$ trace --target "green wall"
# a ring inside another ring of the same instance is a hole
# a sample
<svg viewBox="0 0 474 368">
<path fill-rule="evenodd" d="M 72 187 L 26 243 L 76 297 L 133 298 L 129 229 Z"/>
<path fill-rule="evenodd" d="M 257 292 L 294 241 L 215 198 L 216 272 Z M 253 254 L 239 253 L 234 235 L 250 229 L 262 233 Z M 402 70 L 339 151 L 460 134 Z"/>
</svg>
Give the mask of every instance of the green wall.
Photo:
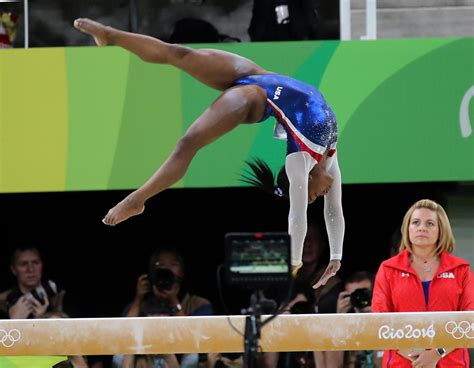
<svg viewBox="0 0 474 368">
<path fill-rule="evenodd" d="M 117 47 L 81 47 L 75 48 L 14 49 L 0 51 L 0 192 L 23 192 L 130 189 L 140 186 L 164 161 L 181 135 L 219 94 L 170 66 L 147 64 Z M 323 93 L 336 114 L 340 126 L 339 157 L 344 183 L 366 183 L 474 180 L 474 137 L 462 137 L 460 126 L 461 101 L 474 82 L 474 38 L 444 38 L 446 39 L 259 43 L 211 45 L 249 57 L 269 70 L 294 76 L 318 87 Z M 253 157 L 265 158 L 276 170 L 284 163 L 285 143 L 272 138 L 273 118 L 264 123 L 240 127 L 198 153 L 185 177 L 175 187 L 211 187 L 238 186 L 244 160 Z M 474 102 L 467 107 L 470 121 L 474 121 Z"/>
</svg>

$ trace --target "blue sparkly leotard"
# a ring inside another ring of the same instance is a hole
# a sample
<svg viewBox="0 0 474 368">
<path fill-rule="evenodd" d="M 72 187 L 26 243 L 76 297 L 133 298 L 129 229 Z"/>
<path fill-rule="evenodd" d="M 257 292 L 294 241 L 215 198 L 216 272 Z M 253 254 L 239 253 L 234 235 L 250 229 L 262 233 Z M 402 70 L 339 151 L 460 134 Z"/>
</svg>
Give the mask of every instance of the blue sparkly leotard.
<svg viewBox="0 0 474 368">
<path fill-rule="evenodd" d="M 287 139 L 287 155 L 300 151 L 306 151 L 318 162 L 324 152 L 329 148 L 329 156 L 334 156 L 337 139 L 337 125 L 335 116 L 319 90 L 312 86 L 287 76 L 276 74 L 263 74 L 243 77 L 235 81 L 234 85 L 257 85 L 264 89 L 267 95 L 267 105 L 261 122 L 272 116 L 278 121 L 275 130 L 275 137 Z"/>
<path fill-rule="evenodd" d="M 337 133 L 337 125 L 335 117 L 321 93 L 312 86 L 287 76 L 275 74 L 263 74 L 247 76 L 236 80 L 234 85 L 257 85 L 265 90 L 267 97 L 267 103 L 264 114 L 260 121 L 264 121 L 270 116 L 275 117 L 277 122 L 275 128 L 274 135 L 278 138 L 287 140 L 287 154 L 285 162 L 285 168 L 290 184 L 289 192 L 290 206 L 288 221 L 288 230 L 292 240 L 292 266 L 301 265 L 304 242 L 307 226 L 307 219 L 308 191 L 301 188 L 307 188 L 309 175 L 315 164 L 319 163 L 322 155 L 328 150 L 328 158 L 325 165 L 328 172 L 333 178 L 333 183 L 328 193 L 325 197 L 324 213 L 331 254 L 331 260 L 341 260 L 345 224 L 342 210 L 341 193 L 341 177 L 336 153 Z"/>
</svg>

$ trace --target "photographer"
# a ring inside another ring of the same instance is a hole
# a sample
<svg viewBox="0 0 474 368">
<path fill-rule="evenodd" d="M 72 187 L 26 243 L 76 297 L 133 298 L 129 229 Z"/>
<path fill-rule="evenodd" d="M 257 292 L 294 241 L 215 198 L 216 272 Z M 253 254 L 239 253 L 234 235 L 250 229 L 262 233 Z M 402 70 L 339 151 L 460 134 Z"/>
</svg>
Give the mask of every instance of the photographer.
<svg viewBox="0 0 474 368">
<path fill-rule="evenodd" d="M 374 275 L 364 271 L 360 271 L 355 273 L 348 277 L 345 283 L 344 291 L 340 292 L 337 303 L 337 313 L 371 313 L 371 301 L 374 279 Z"/>
<path fill-rule="evenodd" d="M 48 311 L 53 311 L 62 310 L 62 293 L 58 293 L 59 290 L 54 282 L 50 280 L 43 280 L 43 262 L 39 251 L 36 246 L 27 244 L 16 247 L 12 254 L 10 262 L 10 269 L 16 279 L 16 284 L 7 295 L 7 309 L 9 318 L 14 319 L 38 318 Z"/>
<path fill-rule="evenodd" d="M 344 290 L 339 293 L 337 304 L 337 313 L 371 313 L 371 301 L 374 282 L 374 275 L 365 271 L 361 271 L 355 273 L 348 277 L 344 285 Z M 380 366 L 380 358 L 375 356 L 377 352 L 371 351 L 349 351 L 345 352 L 341 351 L 333 355 L 334 359 L 330 367 L 371 368 Z"/>
<path fill-rule="evenodd" d="M 136 292 L 134 300 L 125 314 L 129 317 L 135 317 L 139 315 L 139 310 L 140 304 L 144 298 L 155 298 L 169 309 L 169 315 L 184 316 L 212 315 L 213 311 L 212 306 L 209 301 L 203 298 L 189 293 L 186 286 L 183 258 L 177 250 L 171 247 L 163 247 L 156 250 L 150 258 L 149 262 L 148 273 L 142 275 L 138 278 Z"/>
<path fill-rule="evenodd" d="M 207 299 L 191 294 L 186 287 L 186 282 L 183 258 L 177 249 L 170 247 L 161 247 L 154 252 L 150 258 L 148 268 L 148 273 L 139 276 L 136 289 L 135 298 L 123 314 L 128 317 L 147 316 L 196 316 L 213 315 L 213 310 L 212 305 Z M 191 368 L 198 367 L 199 361 L 197 354 L 185 354 L 180 357 L 180 368 Z M 117 355 L 114 359 L 116 366 L 122 366 L 121 360 Z"/>
</svg>

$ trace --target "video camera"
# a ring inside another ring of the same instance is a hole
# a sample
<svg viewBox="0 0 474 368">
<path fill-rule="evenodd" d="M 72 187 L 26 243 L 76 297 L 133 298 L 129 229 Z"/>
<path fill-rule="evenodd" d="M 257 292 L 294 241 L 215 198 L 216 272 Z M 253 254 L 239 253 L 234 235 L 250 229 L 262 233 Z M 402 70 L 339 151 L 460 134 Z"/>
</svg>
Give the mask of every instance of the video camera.
<svg viewBox="0 0 474 368">
<path fill-rule="evenodd" d="M 276 285 L 281 287 L 290 286 L 291 276 L 291 240 L 289 234 L 285 233 L 227 233 L 225 237 L 225 261 L 226 279 L 228 283 L 245 287 L 254 290 L 250 300 L 250 307 L 242 311 L 247 315 L 245 319 L 244 346 L 244 354 L 243 359 L 244 367 L 251 368 L 258 368 L 258 358 L 259 346 L 258 341 L 261 335 L 261 330 L 263 326 L 282 312 L 280 310 L 262 322 L 262 315 L 265 311 L 266 300 L 262 290 L 271 285 Z"/>
<path fill-rule="evenodd" d="M 291 279 L 291 242 L 289 234 L 285 233 L 229 233 L 225 235 L 226 251 L 225 261 L 226 277 L 227 281 L 231 284 L 244 286 L 253 289 L 260 289 L 272 285 L 287 285 Z"/>
</svg>

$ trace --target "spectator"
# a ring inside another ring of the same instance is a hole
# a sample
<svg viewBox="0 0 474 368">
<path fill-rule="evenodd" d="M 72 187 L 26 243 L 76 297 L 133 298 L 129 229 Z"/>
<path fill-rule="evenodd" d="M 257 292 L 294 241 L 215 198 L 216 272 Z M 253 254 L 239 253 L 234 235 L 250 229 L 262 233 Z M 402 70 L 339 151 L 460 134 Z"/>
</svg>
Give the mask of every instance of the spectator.
<svg viewBox="0 0 474 368">
<path fill-rule="evenodd" d="M 43 318 L 50 315 L 61 316 L 65 310 L 70 315 L 75 315 L 79 314 L 73 302 L 69 300 L 64 303 L 65 290 L 59 288 L 55 282 L 51 280 L 45 280 L 43 277 L 43 261 L 38 247 L 29 243 L 25 243 L 17 246 L 13 251 L 10 262 L 10 269 L 16 279 L 16 285 L 11 288 L 6 297 L 6 304 L 7 318 L 15 319 L 36 318 Z M 89 367 L 94 368 L 100 368 L 104 366 L 100 356 L 92 356 L 88 359 Z M 75 360 L 73 360 L 78 367 L 83 367 Z M 2 299 L 0 295 L 0 306 Z"/>
<path fill-rule="evenodd" d="M 65 292 L 60 292 L 55 282 L 48 280 L 43 280 L 43 262 L 38 248 L 33 245 L 27 244 L 19 246 L 13 251 L 10 262 L 10 269 L 16 279 L 16 284 L 11 290 L 7 296 L 7 309 L 9 317 L 14 319 L 37 318 L 48 311 L 62 311 L 62 298 Z"/>
<path fill-rule="evenodd" d="M 412 312 L 463 311 L 474 310 L 474 278 L 468 262 L 452 255 L 455 245 L 449 220 L 442 206 L 431 200 L 425 199 L 417 202 L 408 210 L 404 217 L 401 228 L 402 237 L 399 254 L 383 262 L 377 272 L 372 302 L 373 312 Z M 385 351 L 383 359 L 383 367 L 433 367 L 444 368 L 467 367 L 469 363 L 469 355 L 467 349 L 446 349 L 438 346 L 438 348 L 419 351 L 401 350 L 393 350 Z"/>
<path fill-rule="evenodd" d="M 337 304 L 337 313 L 371 313 L 371 299 L 374 281 L 374 275 L 365 271 L 359 271 L 348 277 L 344 285 L 344 290 L 339 293 Z M 338 351 L 331 355 L 332 360 L 326 363 L 328 367 L 342 367 L 346 368 L 365 367 L 373 367 L 380 366 L 381 362 L 377 352 L 371 351 Z"/>
<path fill-rule="evenodd" d="M 169 247 L 163 247 L 156 250 L 152 255 L 149 262 L 149 272 L 138 277 L 135 297 L 130 306 L 126 308 L 124 315 L 128 317 L 145 316 L 194 316 L 213 315 L 213 310 L 211 303 L 207 299 L 192 294 L 187 290 L 183 258 L 175 248 Z M 180 357 L 180 367 L 184 368 L 188 368 L 198 367 L 199 362 L 199 358 L 198 354 L 186 354 Z M 122 367 L 129 367 L 123 365 L 127 361 L 122 361 L 122 357 L 116 356 L 114 359 L 115 364 Z"/>
<path fill-rule="evenodd" d="M 371 298 L 374 280 L 374 276 L 368 272 L 364 271 L 359 271 L 348 277 L 344 285 L 344 290 L 339 293 L 337 304 L 337 313 L 366 313 L 371 312 Z"/>
</svg>

